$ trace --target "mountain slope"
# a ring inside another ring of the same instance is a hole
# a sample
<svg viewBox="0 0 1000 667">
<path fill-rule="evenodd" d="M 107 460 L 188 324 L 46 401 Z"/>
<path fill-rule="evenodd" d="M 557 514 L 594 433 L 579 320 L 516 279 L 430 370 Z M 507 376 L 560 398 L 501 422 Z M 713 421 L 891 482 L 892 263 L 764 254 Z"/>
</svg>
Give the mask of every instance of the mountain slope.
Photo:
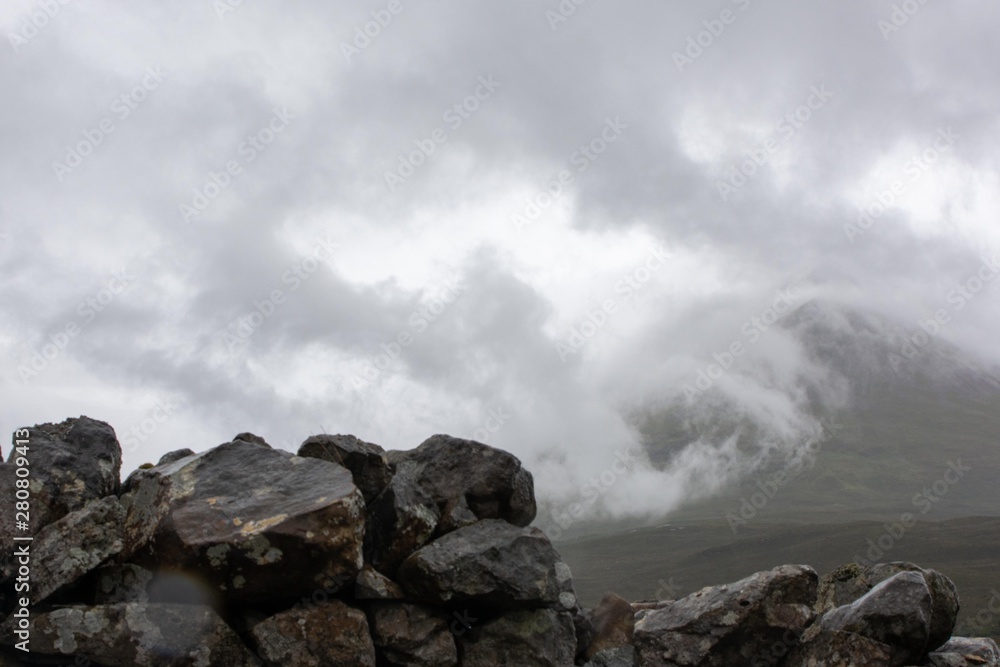
<svg viewBox="0 0 1000 667">
<path fill-rule="evenodd" d="M 811 358 L 845 381 L 851 393 L 847 406 L 831 409 L 818 397 L 810 401 L 810 409 L 825 425 L 824 439 L 812 447 L 815 455 L 805 470 L 776 458 L 730 486 L 719 496 L 685 505 L 673 518 L 724 518 L 744 508 L 744 513 L 811 521 L 835 521 L 849 518 L 891 518 L 906 510 L 930 519 L 976 515 L 1000 515 L 1000 386 L 991 370 L 941 340 L 933 339 L 910 360 L 902 356 L 904 332 L 869 315 L 840 310 L 826 304 L 809 303 L 786 317 L 781 326 L 801 342 Z M 755 438 L 756 429 L 731 417 L 739 411 L 723 412 L 708 424 L 691 420 L 682 404 L 642 414 L 636 421 L 653 462 L 665 465 L 680 448 L 700 436 L 715 437 L 741 428 L 743 440 Z"/>
<path fill-rule="evenodd" d="M 828 370 L 830 379 L 849 387 L 848 400 L 837 406 L 825 399 L 823 385 L 805 385 L 807 410 L 824 424 L 824 437 L 812 446 L 808 466 L 793 466 L 777 455 L 710 498 L 690 501 L 678 510 L 651 519 L 583 524 L 558 546 L 572 571 L 583 604 L 593 604 L 609 589 L 631 599 L 680 597 L 708 585 L 735 580 L 784 563 L 806 563 L 823 573 L 852 560 L 909 560 L 944 572 L 955 581 L 963 597 L 958 633 L 1000 637 L 1000 604 L 1000 385 L 995 370 L 939 338 L 932 338 L 908 358 L 903 354 L 908 328 L 867 314 L 813 301 L 784 317 L 779 326 L 799 343 L 811 361 Z M 633 415 L 652 463 L 666 467 L 690 442 L 738 434 L 743 449 L 753 453 L 761 430 L 745 420 L 739 406 L 721 401 L 714 410 L 694 414 L 682 401 Z"/>
</svg>

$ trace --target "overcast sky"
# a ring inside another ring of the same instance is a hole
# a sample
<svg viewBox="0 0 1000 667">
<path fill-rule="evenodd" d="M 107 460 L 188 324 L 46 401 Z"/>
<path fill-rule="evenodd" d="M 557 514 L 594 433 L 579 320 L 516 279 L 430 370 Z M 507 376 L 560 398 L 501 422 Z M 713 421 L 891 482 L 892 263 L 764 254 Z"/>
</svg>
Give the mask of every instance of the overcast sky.
<svg viewBox="0 0 1000 667">
<path fill-rule="evenodd" d="M 813 437 L 818 426 L 803 410 L 802 386 L 836 384 L 782 331 L 747 323 L 814 298 L 882 313 L 909 331 L 941 309 L 951 317 L 941 336 L 993 361 L 1000 314 L 992 282 L 967 299 L 952 292 L 985 269 L 1000 244 L 998 5 L 994 2 L 783 1 L 639 2 L 582 1 L 332 3 L 304 0 L 130 2 L 9 0 L 0 5 L 0 184 L 0 426 L 4 430 L 83 414 L 112 423 L 125 450 L 123 473 L 182 446 L 202 450 L 249 430 L 292 452 L 310 433 L 351 433 L 391 449 L 409 449 L 436 432 L 477 438 L 515 452 L 535 474 L 540 497 L 566 501 L 637 442 L 625 414 L 678 400 L 717 354 L 739 341 L 764 377 L 736 373 L 718 382 L 781 442 Z M 667 472 L 636 469 L 604 499 L 617 511 L 671 507 L 692 492 L 689 480 L 724 463 L 726 443 L 694 443 Z"/>
</svg>

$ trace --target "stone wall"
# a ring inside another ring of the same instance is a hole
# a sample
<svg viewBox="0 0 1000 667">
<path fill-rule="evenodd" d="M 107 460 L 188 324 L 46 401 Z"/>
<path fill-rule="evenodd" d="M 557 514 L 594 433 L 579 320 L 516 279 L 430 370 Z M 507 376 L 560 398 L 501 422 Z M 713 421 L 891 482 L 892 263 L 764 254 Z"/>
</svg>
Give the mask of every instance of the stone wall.
<svg viewBox="0 0 1000 667">
<path fill-rule="evenodd" d="M 739 665 L 1000 665 L 1000 652 L 991 640 L 951 638 L 959 602 L 954 586 L 943 574 L 905 563 L 844 567 L 821 579 L 806 565 L 785 565 L 731 584 L 707 588 L 677 601 L 630 602 L 610 593 L 593 610 L 579 607 L 569 569 L 545 534 L 531 526 L 536 510 L 532 476 L 513 455 L 480 443 L 437 434 L 409 452 L 387 451 L 351 436 L 318 435 L 305 440 L 296 455 L 273 448 L 249 432 L 206 451 L 178 450 L 120 480 L 121 451 L 113 429 L 106 423 L 82 417 L 19 431 L 5 463 L 0 464 L 0 646 L 0 665 L 180 666 L 193 665 L 488 667 Z M 19 489 L 30 505 L 30 520 L 21 524 L 15 512 Z"/>
</svg>

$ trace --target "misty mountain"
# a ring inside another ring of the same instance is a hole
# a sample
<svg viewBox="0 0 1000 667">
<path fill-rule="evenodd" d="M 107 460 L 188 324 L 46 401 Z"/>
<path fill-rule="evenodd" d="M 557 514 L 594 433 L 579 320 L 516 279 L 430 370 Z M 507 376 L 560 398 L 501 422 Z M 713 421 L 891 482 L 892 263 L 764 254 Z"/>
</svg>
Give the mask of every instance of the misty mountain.
<svg viewBox="0 0 1000 667">
<path fill-rule="evenodd" d="M 946 341 L 942 330 L 935 336 L 915 336 L 918 326 L 816 300 L 789 313 L 777 324 L 775 334 L 793 339 L 816 365 L 825 369 L 828 385 L 800 376 L 801 407 L 824 431 L 819 437 L 767 448 L 759 440 L 774 437 L 775 428 L 758 414 L 745 411 L 721 389 L 702 392 L 713 409 L 680 400 L 633 416 L 652 464 L 664 470 L 679 464 L 693 443 L 733 438 L 744 470 L 707 497 L 692 498 L 678 509 L 642 520 L 595 522 L 579 525 L 559 545 L 574 573 L 581 600 L 594 601 L 610 589 L 632 597 L 664 598 L 683 596 L 718 579 L 734 580 L 782 562 L 810 562 L 822 573 L 845 563 L 862 560 L 912 560 L 950 573 L 963 591 L 959 627 L 969 634 L 1000 637 L 1000 621 L 989 609 L 999 590 L 997 525 L 1000 515 L 1000 388 L 995 368 Z M 763 375 L 762 392 L 767 389 L 766 368 L 756 367 Z M 746 372 L 734 363 L 732 373 Z"/>
<path fill-rule="evenodd" d="M 937 335 L 928 335 L 919 328 L 827 302 L 810 301 L 787 315 L 775 326 L 798 342 L 808 358 L 826 371 L 825 379 L 798 382 L 802 408 L 822 427 L 822 435 L 789 445 L 770 447 L 760 439 L 770 437 L 759 416 L 748 414 L 714 386 L 698 397 L 709 401 L 712 409 L 678 400 L 665 407 L 633 415 L 652 464 L 663 467 L 671 466 L 692 442 L 733 438 L 746 472 L 730 482 L 714 497 L 686 504 L 678 515 L 724 519 L 752 500 L 744 515 L 757 514 L 808 521 L 892 517 L 908 510 L 929 519 L 1000 514 L 1000 380 L 996 369 L 944 340 L 943 331 L 926 328 Z M 848 392 L 830 391 L 831 387 L 846 387 Z"/>
</svg>

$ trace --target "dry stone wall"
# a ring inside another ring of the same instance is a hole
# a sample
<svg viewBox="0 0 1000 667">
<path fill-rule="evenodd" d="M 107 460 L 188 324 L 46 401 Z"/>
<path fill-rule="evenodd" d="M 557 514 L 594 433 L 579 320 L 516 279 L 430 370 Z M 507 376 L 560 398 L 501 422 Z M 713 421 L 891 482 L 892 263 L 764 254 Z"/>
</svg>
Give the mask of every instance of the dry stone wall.
<svg viewBox="0 0 1000 667">
<path fill-rule="evenodd" d="M 906 562 L 844 567 L 821 579 L 808 565 L 785 565 L 673 601 L 629 602 L 610 592 L 595 609 L 582 609 L 575 595 L 570 570 L 544 533 L 531 525 L 536 512 L 533 478 L 514 455 L 477 442 L 437 434 L 413 450 L 390 452 L 350 435 L 324 435 L 307 438 L 296 455 L 273 448 L 250 432 L 202 452 L 180 449 L 120 480 L 121 451 L 113 429 L 104 422 L 82 417 L 18 430 L 0 472 L 0 665 L 85 665 L 95 667 L 214 666 L 515 667 L 821 666 L 1000 665 L 1000 649 L 989 639 L 951 637 L 960 600 L 953 584 L 945 575 Z M 28 522 L 14 514 L 18 501 L 30 505 Z"/>
</svg>

